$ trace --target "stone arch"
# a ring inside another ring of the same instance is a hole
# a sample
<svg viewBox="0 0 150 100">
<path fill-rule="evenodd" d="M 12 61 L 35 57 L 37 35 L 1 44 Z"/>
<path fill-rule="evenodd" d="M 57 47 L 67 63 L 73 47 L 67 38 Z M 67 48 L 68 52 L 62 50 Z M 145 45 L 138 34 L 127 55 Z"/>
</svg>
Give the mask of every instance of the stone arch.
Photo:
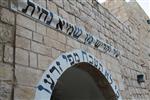
<svg viewBox="0 0 150 100">
<path fill-rule="evenodd" d="M 76 65 L 80 66 L 81 64 L 85 64 L 90 67 L 83 68 L 85 69 L 93 67 L 94 71 L 95 69 L 95 74 L 91 75 L 92 77 L 97 76 L 98 76 L 97 78 L 103 77 L 101 78 L 104 79 L 105 85 L 108 87 L 104 89 L 110 89 L 108 90 L 113 91 L 108 95 L 116 99 L 113 100 L 122 100 L 121 96 L 119 92 L 119 90 L 117 86 L 113 80 L 111 74 L 102 64 L 98 59 L 89 53 L 85 51 L 81 50 L 75 50 L 75 51 L 67 53 L 65 53 L 61 55 L 54 61 L 52 63 L 44 73 L 42 77 L 37 86 L 36 91 L 35 100 L 50 100 L 52 94 L 55 86 L 56 85 L 58 80 L 67 69 Z M 101 87 L 103 85 L 99 85 L 101 89 Z M 95 77 L 94 79 L 96 79 Z"/>
</svg>

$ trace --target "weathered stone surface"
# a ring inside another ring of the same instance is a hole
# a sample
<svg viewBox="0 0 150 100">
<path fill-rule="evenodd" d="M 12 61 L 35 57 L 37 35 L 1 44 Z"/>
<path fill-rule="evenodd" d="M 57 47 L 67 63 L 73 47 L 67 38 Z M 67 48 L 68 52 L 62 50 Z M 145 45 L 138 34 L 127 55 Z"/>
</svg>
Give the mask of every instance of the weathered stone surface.
<svg viewBox="0 0 150 100">
<path fill-rule="evenodd" d="M 8 64 L 0 63 L 0 80 L 4 80 L 11 81 L 13 77 L 13 67 L 12 66 Z"/>
<path fill-rule="evenodd" d="M 15 62 L 19 64 L 25 65 L 28 66 L 29 65 L 29 61 L 28 63 L 29 59 L 29 56 L 28 51 L 18 48 L 16 48 Z"/>
<path fill-rule="evenodd" d="M 49 50 L 45 45 L 32 41 L 31 44 L 31 50 L 37 53 L 44 54 L 44 55 L 48 54 Z"/>
<path fill-rule="evenodd" d="M 64 43 L 65 44 L 66 44 L 66 40 L 67 42 L 66 37 L 64 34 L 59 33 L 58 36 L 57 40 L 60 42 Z"/>
<path fill-rule="evenodd" d="M 67 45 L 71 46 L 75 48 L 80 48 L 80 43 L 70 38 L 67 38 Z"/>
<path fill-rule="evenodd" d="M 13 13 L 7 9 L 3 8 L 1 10 L 0 8 L 0 12 L 1 20 L 9 24 L 14 25 L 15 20 L 15 16 L 14 13 Z"/>
<path fill-rule="evenodd" d="M 42 35 L 46 35 L 46 26 L 43 25 L 39 23 L 36 23 L 36 32 L 42 34 Z"/>
<path fill-rule="evenodd" d="M 0 3 L 0 5 L 4 7 L 8 7 L 9 1 L 10 0 L 1 0 Z"/>
<path fill-rule="evenodd" d="M 57 40 L 58 38 L 58 32 L 50 28 L 47 28 L 47 36 L 51 38 L 52 39 Z"/>
<path fill-rule="evenodd" d="M 0 43 L 6 43 L 11 42 L 12 44 L 14 35 L 13 27 L 9 25 L 5 24 L 4 24 L 0 22 Z"/>
<path fill-rule="evenodd" d="M 7 83 L 3 82 L 4 81 L 0 81 L 0 100 L 10 100 L 11 98 L 11 96 L 12 86 Z"/>
<path fill-rule="evenodd" d="M 34 100 L 35 92 L 35 88 L 34 87 L 20 86 L 21 85 L 15 87 L 14 98 L 16 100 Z"/>
<path fill-rule="evenodd" d="M 47 56 L 38 55 L 38 68 L 46 70 L 47 69 L 49 64 L 52 62 L 52 58 L 51 58 Z"/>
<path fill-rule="evenodd" d="M 77 9 L 77 7 L 73 5 L 70 5 L 70 13 L 74 14 L 76 16 L 80 16 L 80 14 L 81 14 L 79 9 Z"/>
<path fill-rule="evenodd" d="M 38 61 L 36 60 L 38 60 L 37 55 L 36 53 L 30 52 L 30 66 L 33 67 L 37 67 L 37 65 Z"/>
<path fill-rule="evenodd" d="M 65 20 L 69 20 L 69 14 L 64 10 L 60 8 L 58 10 L 59 16 L 63 17 Z"/>
<path fill-rule="evenodd" d="M 20 25 L 21 26 L 29 29 L 35 31 L 35 21 L 32 20 L 26 17 L 19 14 L 17 16 L 17 25 Z"/>
<path fill-rule="evenodd" d="M 30 50 L 30 44 L 31 44 L 29 39 L 24 38 L 22 37 L 16 36 L 16 47 L 21 48 L 28 50 Z"/>
<path fill-rule="evenodd" d="M 70 5 L 68 1 L 67 0 L 63 0 L 64 4 L 64 9 L 68 12 L 70 12 Z"/>
<path fill-rule="evenodd" d="M 37 33 L 33 33 L 33 39 L 34 41 L 42 43 L 43 41 L 43 36 L 42 35 Z"/>
<path fill-rule="evenodd" d="M 3 49 L 3 46 L 4 45 L 0 44 L 0 61 L 2 61 L 3 57 L 3 51 L 4 53 Z"/>
<path fill-rule="evenodd" d="M 49 10 L 56 14 L 58 14 L 57 7 L 55 3 L 51 2 L 50 2 L 47 0 L 48 2 L 47 1 L 47 6 Z"/>
<path fill-rule="evenodd" d="M 31 68 L 18 65 L 16 65 L 15 73 L 17 82 L 17 84 L 29 86 L 36 86 L 39 80 L 42 76 L 42 74 L 43 72 L 39 70 L 33 69 Z"/>
<path fill-rule="evenodd" d="M 46 8 L 46 0 L 32 0 L 35 2 L 45 8 Z"/>
<path fill-rule="evenodd" d="M 17 25 L 16 34 L 23 37 L 30 39 L 32 39 L 32 31 L 31 31 L 27 29 Z"/>
<path fill-rule="evenodd" d="M 59 0 L 54 0 L 53 2 L 57 4 L 58 6 L 63 7 L 63 1 Z"/>
<path fill-rule="evenodd" d="M 60 54 L 61 52 L 60 51 L 55 49 L 56 48 L 52 48 L 52 56 L 53 58 L 57 58 Z"/>
<path fill-rule="evenodd" d="M 46 46 L 53 47 L 59 50 L 64 51 L 65 51 L 65 45 L 63 43 L 59 42 L 56 40 L 51 39 L 47 37 L 44 37 L 44 42 Z"/>
<path fill-rule="evenodd" d="M 14 57 L 13 52 L 13 47 L 8 45 L 5 45 L 4 52 L 4 61 L 7 62 L 13 63 L 13 55 Z"/>
</svg>

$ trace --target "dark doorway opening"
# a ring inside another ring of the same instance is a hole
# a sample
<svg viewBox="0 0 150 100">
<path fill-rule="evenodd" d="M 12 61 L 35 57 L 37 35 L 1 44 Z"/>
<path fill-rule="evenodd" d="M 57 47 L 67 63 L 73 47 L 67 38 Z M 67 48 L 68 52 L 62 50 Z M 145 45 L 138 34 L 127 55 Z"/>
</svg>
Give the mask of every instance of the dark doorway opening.
<svg viewBox="0 0 150 100">
<path fill-rule="evenodd" d="M 103 75 L 95 68 L 89 64 L 85 63 L 81 63 L 73 66 L 66 70 L 58 80 L 53 91 L 52 95 L 50 100 L 116 100 L 116 97 L 111 87 Z"/>
</svg>

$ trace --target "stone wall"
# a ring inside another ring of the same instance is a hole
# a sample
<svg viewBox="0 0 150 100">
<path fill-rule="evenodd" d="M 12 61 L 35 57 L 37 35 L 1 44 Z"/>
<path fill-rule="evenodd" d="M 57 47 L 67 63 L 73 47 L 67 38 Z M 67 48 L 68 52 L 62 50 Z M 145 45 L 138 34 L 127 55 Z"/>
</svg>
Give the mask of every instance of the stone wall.
<svg viewBox="0 0 150 100">
<path fill-rule="evenodd" d="M 13 74 L 14 66 L 14 43 L 15 27 L 15 14 L 11 11 L 7 8 L 9 8 L 9 4 L 7 0 L 1 0 L 0 3 L 0 100 L 11 100 L 13 92 L 13 87 L 15 83 L 14 80 L 14 72 Z"/>
<path fill-rule="evenodd" d="M 49 27 L 45 25 L 39 21 L 20 13 L 10 10 L 10 3 L 15 0 L 1 0 L 0 3 L 0 67 L 0 99 L 5 100 L 33 100 L 35 93 L 35 87 L 41 77 L 43 73 L 47 68 L 50 63 L 58 57 L 61 53 L 71 51 L 75 49 L 83 49 L 89 52 L 94 55 L 102 61 L 103 65 L 107 67 L 112 74 L 113 79 L 114 79 L 119 87 L 122 96 L 124 100 L 138 99 L 141 100 L 141 99 L 148 100 L 149 96 L 150 96 L 149 92 L 148 87 L 149 80 L 147 70 L 148 68 L 150 71 L 150 68 L 141 67 L 141 60 L 144 61 L 145 54 L 141 57 L 145 50 L 150 50 L 143 44 L 144 51 L 140 51 L 141 49 L 140 42 L 138 42 L 140 36 L 131 31 L 131 28 L 124 24 L 115 17 L 106 9 L 99 4 L 94 0 L 34 0 L 36 3 L 62 17 L 73 24 L 81 27 L 86 30 L 86 31 L 108 43 L 120 50 L 121 54 L 118 58 L 113 57 L 105 53 L 99 51 L 89 46 L 79 42 L 65 35 L 61 32 L 55 29 Z M 141 84 L 137 84 L 137 74 L 141 74 L 139 73 L 144 73 L 146 77 L 146 82 Z M 145 41 L 141 43 L 146 43 Z"/>
<path fill-rule="evenodd" d="M 150 25 L 147 24 L 147 21 L 149 18 L 135 0 L 131 0 L 130 2 L 126 2 L 123 0 L 119 2 L 118 2 L 115 0 L 106 0 L 108 1 L 103 4 L 104 8 L 105 7 L 110 11 L 114 14 L 113 15 L 117 17 L 125 26 L 129 28 L 131 34 L 129 35 L 134 39 L 135 45 L 136 43 L 139 49 L 138 55 L 139 63 L 140 66 L 138 67 L 142 67 L 141 69 L 142 73 L 145 73 L 146 77 L 144 77 L 148 80 L 149 80 L 150 68 L 149 69 L 150 58 L 149 54 L 150 50 L 150 45 L 149 47 L 150 42 L 150 40 L 149 42 L 150 36 L 148 30 L 150 29 Z M 147 92 L 140 92 L 141 89 L 140 87 L 136 89 L 138 90 L 136 91 L 140 91 L 139 92 L 133 91 L 132 95 L 135 95 L 135 98 L 141 98 L 141 99 L 143 98 L 138 96 L 141 95 L 141 96 L 147 94 Z M 144 89 L 145 88 L 150 89 L 149 86 L 150 82 L 149 81 L 147 82 L 146 80 L 145 87 L 141 87 Z M 128 84 L 135 88 L 136 86 L 137 85 Z"/>
</svg>

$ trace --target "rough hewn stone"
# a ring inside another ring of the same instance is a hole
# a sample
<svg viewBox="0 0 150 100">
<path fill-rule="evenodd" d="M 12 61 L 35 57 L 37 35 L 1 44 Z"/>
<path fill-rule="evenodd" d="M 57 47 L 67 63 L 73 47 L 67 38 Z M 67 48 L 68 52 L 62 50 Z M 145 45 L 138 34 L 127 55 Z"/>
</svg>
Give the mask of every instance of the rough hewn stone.
<svg viewBox="0 0 150 100">
<path fill-rule="evenodd" d="M 15 17 L 14 13 L 8 10 L 9 9 L 2 8 L 1 10 L 0 8 L 0 12 L 1 20 L 9 24 L 10 24 L 14 25 L 15 21 Z"/>
<path fill-rule="evenodd" d="M 53 58 L 57 58 L 60 54 L 61 52 L 60 51 L 55 49 L 56 48 L 52 48 L 52 56 Z"/>
<path fill-rule="evenodd" d="M 17 100 L 33 100 L 35 95 L 35 89 L 33 87 L 21 86 L 16 86 L 15 88 L 14 95 L 14 99 Z"/>
<path fill-rule="evenodd" d="M 4 7 L 8 7 L 9 1 L 10 0 L 1 0 L 0 3 L 0 5 Z"/>
<path fill-rule="evenodd" d="M 13 63 L 13 55 L 14 57 L 13 52 L 13 47 L 8 45 L 5 45 L 4 52 L 4 61 L 6 62 Z"/>
<path fill-rule="evenodd" d="M 32 20 L 22 15 L 19 15 L 18 13 L 17 18 L 17 24 L 21 26 L 29 29 L 35 31 L 35 21 Z"/>
<path fill-rule="evenodd" d="M 30 66 L 33 67 L 37 67 L 37 65 L 38 61 L 36 60 L 38 60 L 37 55 L 36 53 L 30 52 Z"/>
<path fill-rule="evenodd" d="M 37 83 L 41 77 L 42 75 L 42 71 L 34 69 L 31 68 L 18 65 L 16 65 L 15 72 L 17 83 L 17 84 L 29 86 L 36 86 L 37 84 Z"/>
<path fill-rule="evenodd" d="M 32 39 L 32 31 L 31 31 L 27 29 L 17 25 L 16 32 L 17 35 L 30 39 Z"/>
<path fill-rule="evenodd" d="M 0 21 L 0 43 L 6 43 L 11 42 L 12 43 L 14 35 L 14 31 L 13 27 L 7 24 L 1 23 Z"/>
<path fill-rule="evenodd" d="M 45 54 L 48 54 L 48 50 L 49 51 L 47 47 L 45 45 L 32 41 L 31 44 L 31 50 L 37 53 L 43 54 L 47 55 Z"/>
<path fill-rule="evenodd" d="M 42 35 L 46 35 L 46 26 L 43 25 L 39 23 L 36 23 L 36 32 L 42 34 Z"/>
<path fill-rule="evenodd" d="M 43 41 L 43 36 L 42 35 L 37 33 L 33 33 L 33 39 L 34 41 L 42 43 Z"/>
<path fill-rule="evenodd" d="M 38 68 L 46 70 L 47 69 L 49 64 L 52 62 L 52 58 L 51 58 L 47 56 L 38 55 Z"/>
<path fill-rule="evenodd" d="M 22 37 L 16 36 L 16 47 L 25 49 L 30 50 L 30 44 L 31 44 L 29 39 L 27 39 Z"/>
<path fill-rule="evenodd" d="M 0 81 L 0 100 L 10 100 L 11 98 L 11 96 L 12 86 L 5 82 Z"/>
<path fill-rule="evenodd" d="M 28 51 L 18 48 L 16 48 L 15 62 L 19 64 L 25 65 L 28 66 L 29 65 L 29 61 L 28 63 L 29 59 L 29 56 Z"/>
<path fill-rule="evenodd" d="M 13 78 L 13 67 L 12 66 L 8 64 L 0 63 L 0 80 L 11 81 Z"/>
</svg>

